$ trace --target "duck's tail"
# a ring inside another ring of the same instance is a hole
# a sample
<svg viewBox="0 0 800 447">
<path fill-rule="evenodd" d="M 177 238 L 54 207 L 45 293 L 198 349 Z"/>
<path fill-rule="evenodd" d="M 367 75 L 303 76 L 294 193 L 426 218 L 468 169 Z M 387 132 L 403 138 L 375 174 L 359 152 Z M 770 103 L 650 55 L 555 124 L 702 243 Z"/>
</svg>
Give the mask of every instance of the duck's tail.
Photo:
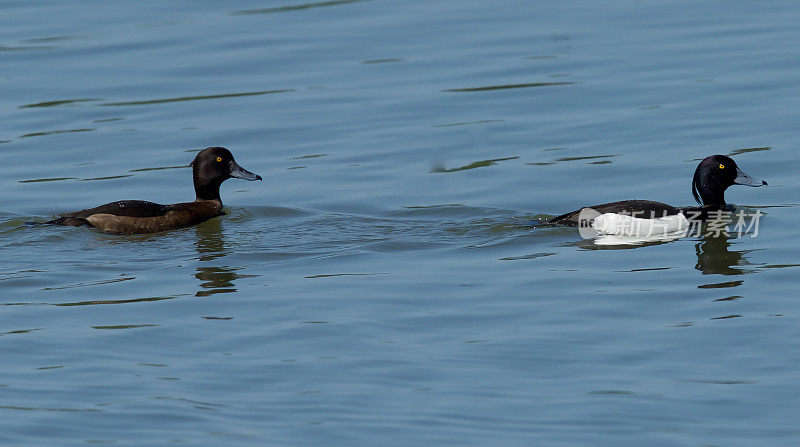
<svg viewBox="0 0 800 447">
<path fill-rule="evenodd" d="M 34 222 L 32 221 L 24 222 L 25 225 L 30 226 L 52 225 L 69 226 L 81 226 L 85 225 L 90 226 L 89 222 L 85 218 L 67 217 L 59 217 L 59 218 L 44 222 Z"/>
</svg>

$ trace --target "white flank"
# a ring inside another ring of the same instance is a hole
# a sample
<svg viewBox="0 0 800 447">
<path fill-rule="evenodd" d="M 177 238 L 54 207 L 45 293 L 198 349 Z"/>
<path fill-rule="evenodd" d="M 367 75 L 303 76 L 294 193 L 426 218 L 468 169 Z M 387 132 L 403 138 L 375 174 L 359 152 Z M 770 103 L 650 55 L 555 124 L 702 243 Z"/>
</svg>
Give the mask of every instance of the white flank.
<svg viewBox="0 0 800 447">
<path fill-rule="evenodd" d="M 592 226 L 594 230 L 601 234 L 640 238 L 659 240 L 663 238 L 681 237 L 687 233 L 689 227 L 689 223 L 686 217 L 682 214 L 673 215 L 659 218 L 647 219 L 611 213 L 605 213 L 595 218 Z"/>
</svg>

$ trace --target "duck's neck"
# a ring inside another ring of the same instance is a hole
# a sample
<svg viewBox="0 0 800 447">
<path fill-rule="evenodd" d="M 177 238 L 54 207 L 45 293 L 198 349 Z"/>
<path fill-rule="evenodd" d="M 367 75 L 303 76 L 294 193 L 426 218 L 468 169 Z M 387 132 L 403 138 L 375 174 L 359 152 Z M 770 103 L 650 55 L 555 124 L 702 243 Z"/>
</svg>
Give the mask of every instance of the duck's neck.
<svg viewBox="0 0 800 447">
<path fill-rule="evenodd" d="M 196 196 L 196 201 L 218 201 L 221 205 L 221 200 L 219 191 L 221 182 L 210 182 L 204 183 L 198 182 L 197 177 L 194 180 L 194 185 Z"/>
<path fill-rule="evenodd" d="M 721 208 L 726 208 L 726 203 L 724 199 L 724 190 L 715 191 L 709 190 L 701 190 L 700 193 L 701 199 L 704 206 L 711 206 Z"/>
<path fill-rule="evenodd" d="M 710 206 L 724 208 L 726 205 L 724 197 L 724 193 L 728 186 L 718 178 L 706 172 L 700 172 L 700 166 L 695 173 L 692 184 L 694 197 L 705 206 Z"/>
<path fill-rule="evenodd" d="M 721 208 L 725 208 L 725 189 L 717 182 L 705 176 L 699 178 L 695 176 L 695 180 L 692 185 L 695 193 L 695 199 L 699 194 L 700 200 L 704 206 L 712 206 Z"/>
</svg>

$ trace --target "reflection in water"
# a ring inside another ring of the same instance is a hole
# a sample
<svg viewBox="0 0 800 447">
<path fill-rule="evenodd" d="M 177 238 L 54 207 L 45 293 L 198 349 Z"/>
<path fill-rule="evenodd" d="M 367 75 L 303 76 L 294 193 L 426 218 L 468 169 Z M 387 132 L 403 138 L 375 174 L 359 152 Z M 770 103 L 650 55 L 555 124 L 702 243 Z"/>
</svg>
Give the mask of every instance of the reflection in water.
<svg viewBox="0 0 800 447">
<path fill-rule="evenodd" d="M 224 257 L 228 254 L 221 226 L 221 218 L 213 219 L 195 227 L 197 237 L 196 248 L 199 255 L 199 262 L 203 263 Z M 201 289 L 194 296 L 203 297 L 219 293 L 236 292 L 234 281 L 241 276 L 234 273 L 240 268 L 221 266 L 200 266 L 194 276 L 201 281 L 200 285 Z"/>
<path fill-rule="evenodd" d="M 568 242 L 560 245 L 565 247 L 572 246 L 576 246 L 584 250 L 620 250 L 635 249 L 639 248 L 665 244 L 672 242 L 676 239 L 659 240 L 659 239 L 645 241 L 645 240 L 612 235 L 603 235 L 594 239 L 581 239 L 577 241 Z"/>
<path fill-rule="evenodd" d="M 240 277 L 235 272 L 239 268 L 219 267 L 198 267 L 195 277 L 203 282 L 199 285 L 204 289 L 208 289 L 198 291 L 195 296 L 202 297 L 209 296 L 218 293 L 234 292 L 238 290 L 234 286 L 234 280 Z"/>
<path fill-rule="evenodd" d="M 705 274 L 739 275 L 752 272 L 753 270 L 742 267 L 749 264 L 743 256 L 751 250 L 737 251 L 733 251 L 729 250 L 731 237 L 721 235 L 716 237 L 709 236 L 705 236 L 704 239 L 696 244 L 696 252 L 698 260 L 695 268 Z"/>
<path fill-rule="evenodd" d="M 221 218 L 215 218 L 196 226 L 195 229 L 197 237 L 196 249 L 199 254 L 199 260 L 202 262 L 213 260 L 227 255 L 225 248 L 224 238 L 221 228 Z"/>
<path fill-rule="evenodd" d="M 709 284 L 699 285 L 698 288 L 703 289 L 708 289 L 725 288 L 736 287 L 742 284 L 744 282 L 741 280 L 734 281 L 730 281 L 718 283 L 713 283 Z"/>
</svg>

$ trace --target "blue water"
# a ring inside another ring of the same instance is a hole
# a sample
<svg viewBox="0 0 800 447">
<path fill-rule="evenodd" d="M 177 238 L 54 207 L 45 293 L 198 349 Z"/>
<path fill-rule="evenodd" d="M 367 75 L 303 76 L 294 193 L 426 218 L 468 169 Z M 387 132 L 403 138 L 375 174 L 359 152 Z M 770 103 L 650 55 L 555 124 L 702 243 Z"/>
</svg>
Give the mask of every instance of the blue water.
<svg viewBox="0 0 800 447">
<path fill-rule="evenodd" d="M 435 445 L 780 446 L 798 443 L 800 307 L 796 299 L 799 230 L 796 104 L 800 101 L 799 6 L 794 2 L 595 2 L 334 0 L 311 3 L 278 1 L 0 2 L 0 248 L 0 445 Z M 606 247 L 581 238 L 574 228 L 531 228 L 530 222 L 587 205 L 636 198 L 691 205 L 690 177 L 700 158 L 713 154 L 730 154 L 744 171 L 769 181 L 769 188 L 730 187 L 725 197 L 745 210 L 763 213 L 757 233 L 726 237 L 692 236 L 657 244 Z M 125 198 L 169 203 L 193 200 L 188 162 L 206 146 L 228 146 L 242 166 L 264 177 L 263 183 L 228 180 L 221 191 L 229 215 L 186 229 L 155 235 L 113 236 L 83 228 L 26 226 L 22 223 Z"/>
</svg>

